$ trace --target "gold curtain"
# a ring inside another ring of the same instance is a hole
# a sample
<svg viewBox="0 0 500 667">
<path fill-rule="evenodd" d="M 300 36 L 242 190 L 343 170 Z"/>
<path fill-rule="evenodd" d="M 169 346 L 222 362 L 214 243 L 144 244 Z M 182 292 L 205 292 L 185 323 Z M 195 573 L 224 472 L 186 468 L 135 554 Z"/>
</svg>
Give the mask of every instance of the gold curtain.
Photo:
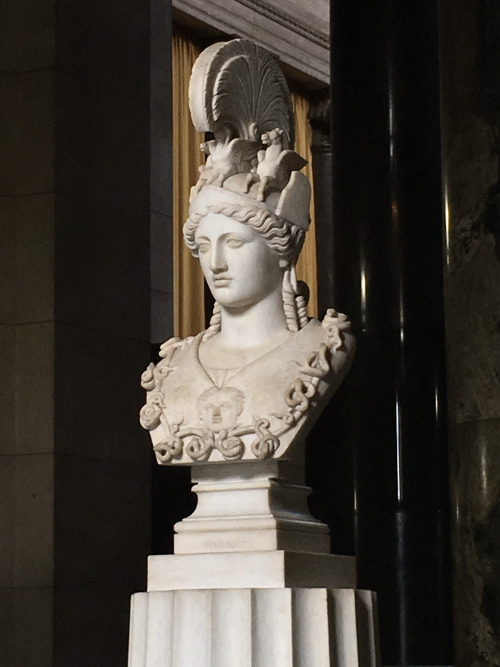
<svg viewBox="0 0 500 667">
<path fill-rule="evenodd" d="M 185 246 L 182 233 L 182 227 L 188 216 L 190 187 L 197 181 L 199 173 L 198 168 L 204 161 L 199 147 L 204 138 L 202 134 L 195 132 L 191 122 L 188 101 L 189 80 L 192 67 L 201 50 L 184 32 L 174 27 L 172 54 L 173 148 L 173 242 L 174 300 L 174 334 L 183 338 L 197 333 L 205 328 L 204 303 L 204 285 L 203 276 L 197 260 L 191 254 Z"/>
<path fill-rule="evenodd" d="M 312 186 L 310 212 L 311 224 L 306 236 L 304 246 L 296 266 L 297 277 L 307 283 L 310 291 L 310 295 L 307 312 L 310 317 L 318 317 L 317 282 L 316 241 L 314 218 L 314 200 L 311 143 L 312 145 L 312 130 L 307 115 L 309 108 L 309 103 L 306 97 L 293 90 L 292 99 L 296 121 L 295 151 L 309 162 L 303 169 Z"/>
</svg>

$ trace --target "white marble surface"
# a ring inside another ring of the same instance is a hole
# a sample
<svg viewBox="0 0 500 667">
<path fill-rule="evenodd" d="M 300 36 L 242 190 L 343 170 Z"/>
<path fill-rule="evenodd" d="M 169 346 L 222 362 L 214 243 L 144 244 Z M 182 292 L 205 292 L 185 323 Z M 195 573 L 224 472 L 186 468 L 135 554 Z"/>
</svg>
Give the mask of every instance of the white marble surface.
<svg viewBox="0 0 500 667">
<path fill-rule="evenodd" d="M 192 464 L 198 504 L 193 514 L 176 525 L 175 554 L 148 558 L 148 592 L 132 596 L 129 667 L 341 667 L 377 667 L 374 595 L 356 589 L 355 558 L 329 555 L 328 528 L 310 515 L 307 505 L 308 488 L 304 487 L 304 438 L 348 371 L 355 348 L 347 317 L 330 308 L 322 322 L 307 317 L 305 300 L 295 277 L 295 266 L 309 223 L 310 184 L 300 170 L 306 162 L 293 151 L 294 117 L 286 81 L 271 54 L 245 39 L 210 45 L 197 59 L 190 82 L 190 107 L 194 125 L 199 132 L 212 132 L 215 138 L 201 144 L 208 157 L 191 192 L 189 217 L 184 226 L 185 244 L 198 259 L 216 303 L 208 330 L 186 340 L 172 339 L 163 344 L 158 365 L 151 364 L 141 378 L 148 400 L 141 412 L 141 425 L 149 430 L 159 464 Z"/>
<path fill-rule="evenodd" d="M 203 346 L 208 346 L 212 338 L 204 343 L 204 332 L 188 342 L 172 342 L 165 358 L 143 376 L 143 384 L 148 387 L 148 402 L 142 412 L 142 422 L 149 430 L 159 464 L 181 464 L 238 460 L 254 461 L 290 456 L 289 447 L 296 441 L 300 447 L 318 415 L 340 384 L 348 369 L 353 355 L 354 339 L 348 334 L 343 335 L 344 344 L 335 351 L 342 319 L 336 314 L 320 322 L 312 320 L 296 334 L 289 332 L 278 322 L 275 331 L 266 331 L 266 339 L 274 342 L 274 349 L 267 349 L 263 338 L 257 334 L 268 309 L 278 298 L 281 304 L 281 281 L 275 291 L 247 309 L 248 320 L 236 306 L 237 316 L 235 320 L 222 316 L 222 330 L 219 341 L 221 347 L 203 364 Z M 216 359 L 246 357 L 253 360 L 241 366 L 226 368 Z M 229 285 L 217 289 L 229 291 Z M 259 319 L 254 320 L 258 309 Z M 234 258 L 235 267 L 239 260 Z"/>
<path fill-rule="evenodd" d="M 129 660 L 128 667 L 378 667 L 380 662 L 375 634 L 376 601 L 373 593 L 349 589 L 265 589 L 198 590 L 140 593 L 132 597 L 132 609 Z"/>
<path fill-rule="evenodd" d="M 184 589 L 245 588 L 317 587 L 336 588 L 356 588 L 356 565 L 353 557 L 324 554 L 308 554 L 278 550 L 270 551 L 229 553 L 157 555 L 148 557 L 148 591 Z"/>
<path fill-rule="evenodd" d="M 141 425 L 149 431 L 158 463 L 164 465 L 247 460 L 254 461 L 293 456 L 292 447 L 303 447 L 304 438 L 348 371 L 354 352 L 354 338 L 349 333 L 350 324 L 346 316 L 330 308 L 322 322 L 307 317 L 305 297 L 295 276 L 295 267 L 309 224 L 310 183 L 301 170 L 307 162 L 293 150 L 295 123 L 291 98 L 285 78 L 272 54 L 254 43 L 242 38 L 207 46 L 193 66 L 189 88 L 189 106 L 196 131 L 212 133 L 214 138 L 200 144 L 207 157 L 190 194 L 189 216 L 184 225 L 184 239 L 193 256 L 197 257 L 216 303 L 208 329 L 184 340 L 173 338 L 162 344 L 159 364 L 150 364 L 140 379 L 148 399 L 140 414 Z"/>
<path fill-rule="evenodd" d="M 229 464 L 200 464 L 193 468 L 194 491 L 198 500 L 194 513 L 175 525 L 174 548 L 176 554 L 189 553 L 264 551 L 275 549 L 315 553 L 329 553 L 330 541 L 327 526 L 312 517 L 307 506 L 307 498 L 311 490 L 301 484 L 302 476 L 301 466 L 278 460 L 273 459 L 262 462 L 244 462 Z"/>
</svg>

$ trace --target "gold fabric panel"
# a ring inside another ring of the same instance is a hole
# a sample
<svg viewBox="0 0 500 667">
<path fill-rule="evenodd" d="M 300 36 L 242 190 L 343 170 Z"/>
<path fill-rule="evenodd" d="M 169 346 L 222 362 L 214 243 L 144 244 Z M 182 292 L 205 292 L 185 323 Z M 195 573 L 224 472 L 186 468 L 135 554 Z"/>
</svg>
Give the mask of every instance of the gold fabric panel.
<svg viewBox="0 0 500 667">
<path fill-rule="evenodd" d="M 297 278 L 306 282 L 310 291 L 310 295 L 307 312 L 310 317 L 318 317 L 317 280 L 316 237 L 314 218 L 314 198 L 311 143 L 312 145 L 312 130 L 307 115 L 309 108 L 309 103 L 306 97 L 292 90 L 292 100 L 296 119 L 295 144 L 294 150 L 309 162 L 302 171 L 307 175 L 312 187 L 310 211 L 311 224 L 306 236 L 304 246 L 296 266 Z"/>
<path fill-rule="evenodd" d="M 205 328 L 204 303 L 204 282 L 202 273 L 197 261 L 185 246 L 182 233 L 182 227 L 188 216 L 190 187 L 197 181 L 199 173 L 198 168 L 204 161 L 204 157 L 199 147 L 204 138 L 202 134 L 195 132 L 191 122 L 188 101 L 189 80 L 192 67 L 201 49 L 187 37 L 174 29 L 172 51 L 172 86 L 173 122 L 173 222 L 174 320 L 174 335 L 184 338 L 197 333 Z"/>
</svg>

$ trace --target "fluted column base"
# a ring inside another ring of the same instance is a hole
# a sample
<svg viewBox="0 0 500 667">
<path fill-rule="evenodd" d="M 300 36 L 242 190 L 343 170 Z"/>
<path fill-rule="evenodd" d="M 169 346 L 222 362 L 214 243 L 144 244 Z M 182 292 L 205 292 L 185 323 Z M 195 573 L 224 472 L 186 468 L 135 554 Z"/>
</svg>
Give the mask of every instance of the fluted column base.
<svg viewBox="0 0 500 667">
<path fill-rule="evenodd" d="M 248 589 L 154 591 L 147 593 L 136 593 L 132 598 L 129 667 L 308 667 L 375 667 L 380 664 L 376 636 L 376 605 L 374 592 L 349 589 L 303 588 L 246 588 Z"/>
<path fill-rule="evenodd" d="M 380 663 L 378 655 L 375 593 L 350 589 L 303 588 L 231 589 L 155 591 L 132 595 L 129 667 L 281 667 L 377 667 Z"/>
</svg>

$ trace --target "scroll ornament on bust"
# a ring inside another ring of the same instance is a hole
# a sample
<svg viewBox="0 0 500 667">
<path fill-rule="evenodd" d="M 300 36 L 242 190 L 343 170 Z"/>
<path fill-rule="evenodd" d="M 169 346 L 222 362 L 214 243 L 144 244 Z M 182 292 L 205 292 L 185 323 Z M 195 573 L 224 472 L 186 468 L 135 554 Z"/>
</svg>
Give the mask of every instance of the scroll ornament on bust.
<svg viewBox="0 0 500 667">
<path fill-rule="evenodd" d="M 350 365 L 355 345 L 347 317 L 330 308 L 322 322 L 307 317 L 305 299 L 299 291 L 294 269 L 309 223 L 310 183 L 300 170 L 307 162 L 293 151 L 294 117 L 287 83 L 272 54 L 244 39 L 211 45 L 199 57 L 192 70 L 189 94 L 191 115 L 196 131 L 213 133 L 214 138 L 200 147 L 208 155 L 197 182 L 191 189 L 189 217 L 184 226 L 185 243 L 199 261 L 216 303 L 208 330 L 187 339 L 172 338 L 162 345 L 159 364 L 150 364 L 141 378 L 148 399 L 140 414 L 141 425 L 150 432 L 158 464 L 185 464 L 293 457 L 294 443 L 302 442 L 318 415 L 341 382 Z"/>
</svg>

